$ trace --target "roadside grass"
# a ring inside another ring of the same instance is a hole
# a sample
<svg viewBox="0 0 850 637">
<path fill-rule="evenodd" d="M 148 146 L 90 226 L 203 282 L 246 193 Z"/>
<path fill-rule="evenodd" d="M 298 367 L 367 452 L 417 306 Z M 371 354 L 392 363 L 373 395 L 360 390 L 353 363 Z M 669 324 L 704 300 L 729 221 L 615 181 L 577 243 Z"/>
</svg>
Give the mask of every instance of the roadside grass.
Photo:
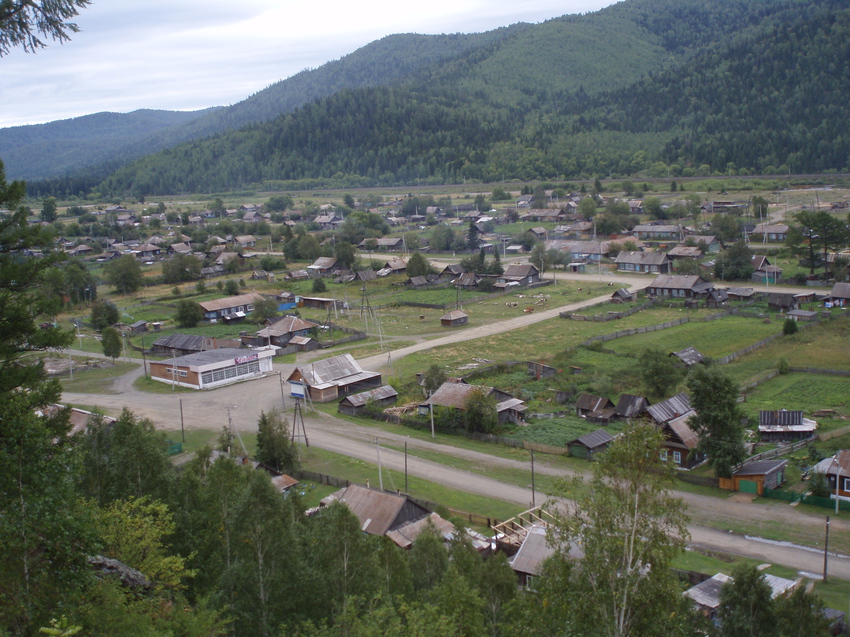
<svg viewBox="0 0 850 637">
<path fill-rule="evenodd" d="M 407 493 L 415 497 L 433 502 L 444 506 L 485 516 L 505 520 L 523 511 L 524 507 L 487 498 L 456 490 L 409 475 Z M 304 469 L 333 476 L 362 484 L 368 483 L 376 488 L 379 483 L 378 469 L 376 465 L 313 447 L 307 448 L 301 447 L 301 463 Z M 405 474 L 383 468 L 382 472 L 385 489 L 405 491 Z"/>
<path fill-rule="evenodd" d="M 192 389 L 155 380 L 149 377 L 142 375 L 133 382 L 133 387 L 140 391 L 154 394 L 187 393 L 197 391 Z"/>
<path fill-rule="evenodd" d="M 75 371 L 73 381 L 67 375 L 61 378 L 63 391 L 76 393 L 109 394 L 114 393 L 111 388 L 113 382 L 117 377 L 139 368 L 139 364 L 133 363 L 116 361 L 115 365 L 101 368 L 88 369 L 84 371 Z"/>
<path fill-rule="evenodd" d="M 637 355 L 646 349 L 659 349 L 665 352 L 677 351 L 692 346 L 706 356 L 717 358 L 742 349 L 767 337 L 781 332 L 781 324 L 773 323 L 766 324 L 757 319 L 737 316 L 731 316 L 708 322 L 691 322 L 665 330 L 629 336 L 606 343 L 606 348 L 625 355 Z"/>
</svg>

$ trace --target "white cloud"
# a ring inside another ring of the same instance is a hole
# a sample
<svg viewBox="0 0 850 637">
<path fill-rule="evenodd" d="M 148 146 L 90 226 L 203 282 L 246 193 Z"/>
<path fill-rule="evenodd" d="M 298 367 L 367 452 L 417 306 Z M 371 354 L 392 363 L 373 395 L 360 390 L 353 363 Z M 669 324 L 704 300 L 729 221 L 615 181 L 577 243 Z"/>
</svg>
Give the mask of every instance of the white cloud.
<svg viewBox="0 0 850 637">
<path fill-rule="evenodd" d="M 127 112 L 141 108 L 188 110 L 235 103 L 279 80 L 347 54 L 372 41 L 394 33 L 428 33 L 479 32 L 519 22 L 539 22 L 568 13 L 595 11 L 613 0 L 532 0 L 520 3 L 510 0 L 442 0 L 404 5 L 386 0 L 303 2 L 288 0 L 243 0 L 238 3 L 222 0 L 102 0 L 83 10 L 76 20 L 82 30 L 64 45 L 53 44 L 33 55 L 17 50 L 0 60 L 3 82 L 0 94 L 0 127 L 50 121 L 103 111 Z"/>
</svg>

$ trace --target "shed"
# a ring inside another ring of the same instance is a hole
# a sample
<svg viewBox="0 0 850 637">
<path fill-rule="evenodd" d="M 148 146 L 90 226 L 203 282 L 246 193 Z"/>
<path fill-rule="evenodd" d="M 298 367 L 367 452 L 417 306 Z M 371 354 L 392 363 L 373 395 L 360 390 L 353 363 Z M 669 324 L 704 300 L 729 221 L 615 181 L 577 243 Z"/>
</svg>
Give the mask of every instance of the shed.
<svg viewBox="0 0 850 637">
<path fill-rule="evenodd" d="M 791 310 L 785 313 L 787 318 L 790 318 L 795 321 L 809 322 L 818 321 L 818 313 L 814 311 L 809 311 L 797 309 L 795 310 Z"/>
<path fill-rule="evenodd" d="M 850 499 L 850 450 L 839 450 L 834 456 L 823 460 L 813 467 L 812 472 L 825 474 L 829 483 L 831 494 L 837 494 L 840 498 L 845 500 Z"/>
<path fill-rule="evenodd" d="M 432 526 L 442 538 L 444 542 L 448 543 L 452 538 L 456 531 L 454 525 L 450 522 L 444 519 L 438 513 L 431 513 L 430 515 L 414 521 L 408 522 L 394 529 L 387 532 L 385 535 L 401 548 L 407 549 L 411 548 L 416 540 L 422 532 L 430 526 Z"/>
<path fill-rule="evenodd" d="M 599 429 L 595 431 L 577 438 L 567 443 L 569 455 L 580 458 L 593 459 L 594 455 L 605 450 L 614 438 L 605 429 Z"/>
<path fill-rule="evenodd" d="M 734 471 L 731 479 L 721 479 L 720 486 L 731 490 L 757 494 L 763 496 L 765 489 L 776 489 L 785 479 L 785 470 L 788 460 L 776 459 L 748 462 Z"/>
<path fill-rule="evenodd" d="M 677 358 L 689 368 L 699 363 L 704 362 L 705 358 L 700 352 L 693 347 L 688 347 L 682 350 L 670 353 L 669 356 L 673 356 Z"/>
<path fill-rule="evenodd" d="M 307 390 L 310 399 L 319 402 L 327 402 L 341 396 L 381 386 L 381 374 L 377 372 L 364 371 L 350 354 L 343 354 L 338 356 L 314 362 L 307 365 L 298 366 L 287 379 L 290 386 L 291 397 L 303 397 Z"/>
<path fill-rule="evenodd" d="M 577 416 L 586 417 L 595 412 L 606 409 L 610 409 L 614 407 L 613 403 L 609 398 L 583 393 L 576 400 L 575 404 Z"/>
<path fill-rule="evenodd" d="M 468 323 L 468 314 L 460 310 L 455 310 L 449 312 L 440 318 L 441 326 L 446 327 L 456 327 L 464 325 Z"/>
<path fill-rule="evenodd" d="M 719 573 L 714 576 L 700 583 L 685 591 L 683 594 L 693 600 L 698 610 L 705 614 L 708 619 L 713 620 L 716 618 L 718 608 L 720 604 L 720 589 L 725 584 L 732 581 L 731 577 L 722 573 Z"/>
<path fill-rule="evenodd" d="M 383 408 L 395 404 L 398 394 L 396 390 L 390 385 L 385 385 L 371 390 L 350 395 L 342 399 L 338 406 L 338 412 L 353 415 L 359 415 L 370 401 L 378 407 Z"/>
<path fill-rule="evenodd" d="M 636 300 L 637 295 L 626 288 L 620 288 L 613 293 L 611 297 L 611 302 L 616 304 L 632 302 Z"/>
</svg>

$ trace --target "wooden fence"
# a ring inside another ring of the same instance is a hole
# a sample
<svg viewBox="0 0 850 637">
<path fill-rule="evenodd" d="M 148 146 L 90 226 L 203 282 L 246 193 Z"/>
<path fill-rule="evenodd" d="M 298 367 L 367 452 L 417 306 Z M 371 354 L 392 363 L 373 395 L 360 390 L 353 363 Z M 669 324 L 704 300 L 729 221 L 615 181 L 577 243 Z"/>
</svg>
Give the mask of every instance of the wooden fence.
<svg viewBox="0 0 850 637">
<path fill-rule="evenodd" d="M 811 437 L 795 442 L 791 444 L 785 445 L 759 453 L 749 458 L 743 463 L 737 466 L 736 469 L 747 463 L 775 458 L 792 452 L 805 447 L 817 440 L 818 436 L 811 436 Z"/>
<path fill-rule="evenodd" d="M 850 434 L 850 425 L 843 427 L 826 432 L 820 432 L 817 436 L 820 441 L 826 441 L 845 435 Z"/>
</svg>

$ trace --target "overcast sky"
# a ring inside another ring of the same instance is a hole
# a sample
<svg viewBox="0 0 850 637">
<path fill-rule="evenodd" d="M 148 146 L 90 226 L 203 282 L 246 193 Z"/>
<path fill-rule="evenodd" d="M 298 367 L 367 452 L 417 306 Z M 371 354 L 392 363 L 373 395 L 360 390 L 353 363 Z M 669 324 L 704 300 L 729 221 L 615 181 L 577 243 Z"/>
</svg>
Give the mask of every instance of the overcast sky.
<svg viewBox="0 0 850 637">
<path fill-rule="evenodd" d="M 66 45 L 53 44 L 33 55 L 17 50 L 0 59 L 0 127 L 40 123 L 104 111 L 127 112 L 142 108 L 174 110 L 192 110 L 235 103 L 277 81 L 345 55 L 383 36 L 399 33 L 464 33 L 481 32 L 523 21 L 534 23 L 563 15 L 599 10 L 615 0 L 438 0 L 408 4 L 385 0 L 326 0 L 322 1 L 260 0 L 96 0 L 75 19 L 81 30 Z"/>
</svg>

